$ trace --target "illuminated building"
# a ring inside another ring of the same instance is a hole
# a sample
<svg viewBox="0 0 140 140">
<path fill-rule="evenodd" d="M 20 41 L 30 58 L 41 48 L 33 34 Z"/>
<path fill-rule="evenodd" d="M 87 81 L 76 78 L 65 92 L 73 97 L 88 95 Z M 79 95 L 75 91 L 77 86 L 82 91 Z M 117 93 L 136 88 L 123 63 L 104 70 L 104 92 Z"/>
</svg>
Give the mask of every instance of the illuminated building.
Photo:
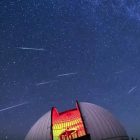
<svg viewBox="0 0 140 140">
<path fill-rule="evenodd" d="M 58 112 L 58 110 L 57 109 L 53 107 L 52 110 L 47 113 L 38 120 L 33 126 L 30 130 L 25 139 L 26 140 L 128 140 L 128 137 L 126 132 L 122 125 L 119 122 L 110 112 L 103 108 L 94 104 L 82 102 L 80 103 L 76 102 L 76 108 L 62 112 Z"/>
</svg>

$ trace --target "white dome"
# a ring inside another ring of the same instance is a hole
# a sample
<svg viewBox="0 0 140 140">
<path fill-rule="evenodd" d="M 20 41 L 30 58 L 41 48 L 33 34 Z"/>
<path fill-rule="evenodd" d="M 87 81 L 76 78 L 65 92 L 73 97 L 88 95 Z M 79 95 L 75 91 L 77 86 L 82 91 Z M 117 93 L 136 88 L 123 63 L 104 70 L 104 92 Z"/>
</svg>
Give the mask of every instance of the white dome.
<svg viewBox="0 0 140 140">
<path fill-rule="evenodd" d="M 124 140 L 128 139 L 127 134 L 125 130 L 119 122 L 110 112 L 103 108 L 99 106 L 89 103 L 88 103 L 83 102 L 79 103 L 79 106 L 87 132 L 90 134 L 91 140 L 107 140 L 105 139 L 114 140 Z M 50 111 L 47 113 L 38 120 L 33 126 L 30 130 L 25 139 L 26 140 L 51 140 L 51 111 Z"/>
<path fill-rule="evenodd" d="M 127 139 L 127 134 L 125 130 L 120 123 L 110 112 L 103 108 L 94 104 L 88 103 L 81 102 L 83 103 L 79 103 L 80 109 L 84 120 L 85 126 L 87 130 L 91 137 L 91 140 L 95 140 L 112 139 L 116 139 L 118 140 Z"/>
<path fill-rule="evenodd" d="M 50 132 L 51 128 L 50 130 L 51 126 L 51 111 L 49 111 L 49 112 L 42 116 L 33 126 L 28 133 L 25 139 L 26 140 L 50 140 L 51 137 L 50 136 L 51 133 Z"/>
</svg>

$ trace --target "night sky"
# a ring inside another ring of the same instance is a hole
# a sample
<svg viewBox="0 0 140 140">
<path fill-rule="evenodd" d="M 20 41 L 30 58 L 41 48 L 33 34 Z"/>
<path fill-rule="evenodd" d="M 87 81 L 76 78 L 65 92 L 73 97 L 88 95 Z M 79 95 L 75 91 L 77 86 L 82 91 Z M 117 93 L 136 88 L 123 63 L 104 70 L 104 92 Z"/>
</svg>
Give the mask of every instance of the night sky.
<svg viewBox="0 0 140 140">
<path fill-rule="evenodd" d="M 75 107 L 75 100 L 90 102 L 101 106 L 111 111 L 117 117 L 127 130 L 129 136 L 140 138 L 140 0 L 1 0 L 0 3 L 0 140 L 23 140 L 25 136 L 33 124 L 44 114 L 51 109 L 52 106 L 56 106 L 60 112 Z"/>
</svg>

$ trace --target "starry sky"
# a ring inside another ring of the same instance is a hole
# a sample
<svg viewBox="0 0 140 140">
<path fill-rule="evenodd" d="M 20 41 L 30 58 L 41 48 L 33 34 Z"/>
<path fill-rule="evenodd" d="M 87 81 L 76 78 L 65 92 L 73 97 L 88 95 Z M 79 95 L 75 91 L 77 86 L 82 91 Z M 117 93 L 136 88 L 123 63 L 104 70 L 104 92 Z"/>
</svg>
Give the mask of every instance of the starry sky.
<svg viewBox="0 0 140 140">
<path fill-rule="evenodd" d="M 32 125 L 53 106 L 57 107 L 60 112 L 75 107 L 75 100 L 90 102 L 97 104 L 111 111 L 120 121 L 126 129 L 129 135 L 135 137 L 140 138 L 140 46 L 140 0 L 28 0 L 1 0 L 0 3 L 0 140 L 8 139 L 23 140 Z"/>
</svg>

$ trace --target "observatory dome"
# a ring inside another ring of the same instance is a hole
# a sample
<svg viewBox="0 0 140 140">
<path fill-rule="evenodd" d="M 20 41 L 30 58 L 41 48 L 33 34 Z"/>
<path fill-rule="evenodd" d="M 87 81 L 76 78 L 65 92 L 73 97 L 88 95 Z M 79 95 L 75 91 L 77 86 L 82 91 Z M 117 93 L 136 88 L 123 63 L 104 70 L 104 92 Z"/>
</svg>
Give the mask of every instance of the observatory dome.
<svg viewBox="0 0 140 140">
<path fill-rule="evenodd" d="M 122 125 L 120 123 L 110 112 L 103 108 L 97 105 L 89 103 L 83 102 L 78 103 L 77 101 L 76 108 L 64 112 L 58 113 L 58 112 L 56 108 L 54 108 L 39 119 L 32 127 L 28 133 L 25 139 L 26 140 L 128 140 L 128 137 L 126 132 Z"/>
</svg>

